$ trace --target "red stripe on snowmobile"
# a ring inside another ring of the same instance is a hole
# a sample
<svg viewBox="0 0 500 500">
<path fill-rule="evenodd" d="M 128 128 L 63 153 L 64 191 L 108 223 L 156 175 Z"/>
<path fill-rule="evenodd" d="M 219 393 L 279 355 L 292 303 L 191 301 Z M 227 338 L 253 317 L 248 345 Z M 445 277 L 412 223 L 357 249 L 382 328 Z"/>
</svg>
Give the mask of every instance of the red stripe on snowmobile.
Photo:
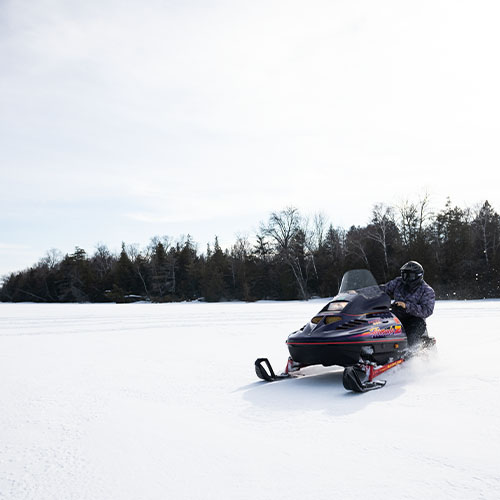
<svg viewBox="0 0 500 500">
<path fill-rule="evenodd" d="M 374 368 L 374 367 L 370 365 L 369 368 L 369 381 L 372 381 L 373 379 L 374 378 L 392 368 L 406 361 L 402 358 L 397 360 L 390 363 L 384 365 L 378 368 Z"/>
<path fill-rule="evenodd" d="M 335 344 L 333 345 L 342 344 L 359 344 L 366 343 L 370 344 L 373 343 L 388 342 L 403 341 L 408 339 L 406 337 L 400 338 L 391 337 L 391 338 L 380 339 L 376 339 L 360 341 L 347 341 L 341 342 L 343 341 L 333 342 L 311 342 L 307 343 L 297 342 L 287 342 L 287 344 L 292 345 L 328 345 Z"/>
</svg>

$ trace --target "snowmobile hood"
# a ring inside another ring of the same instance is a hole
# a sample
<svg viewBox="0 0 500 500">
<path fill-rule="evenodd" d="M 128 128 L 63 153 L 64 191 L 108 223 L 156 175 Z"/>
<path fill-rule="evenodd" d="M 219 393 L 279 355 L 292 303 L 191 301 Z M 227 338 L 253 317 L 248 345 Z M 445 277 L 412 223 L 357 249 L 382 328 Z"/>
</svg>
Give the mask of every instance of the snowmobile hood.
<svg viewBox="0 0 500 500">
<path fill-rule="evenodd" d="M 344 337 L 372 331 L 375 333 L 379 330 L 378 325 L 385 325 L 392 316 L 390 312 L 390 298 L 378 286 L 347 293 L 339 294 L 320 311 L 300 330 L 291 334 L 288 338 L 288 342 L 293 342 L 305 337 L 309 338 L 314 337 L 319 339 Z M 390 333 L 396 333 L 396 326 L 390 325 L 394 329 Z"/>
<path fill-rule="evenodd" d="M 332 301 L 327 304 L 319 313 L 335 311 L 346 314 L 357 315 L 380 311 L 389 311 L 391 304 L 390 297 L 377 285 L 371 287 L 350 291 L 346 293 L 342 293 L 334 297 Z"/>
<path fill-rule="evenodd" d="M 287 341 L 289 345 L 303 342 L 323 344 L 324 343 L 353 341 L 358 342 L 374 339 L 401 336 L 401 326 L 399 322 L 390 312 L 391 301 L 389 296 L 378 286 L 372 274 L 366 270 L 353 270 L 345 274 L 338 294 L 328 303 L 301 329 L 289 335 Z"/>
</svg>

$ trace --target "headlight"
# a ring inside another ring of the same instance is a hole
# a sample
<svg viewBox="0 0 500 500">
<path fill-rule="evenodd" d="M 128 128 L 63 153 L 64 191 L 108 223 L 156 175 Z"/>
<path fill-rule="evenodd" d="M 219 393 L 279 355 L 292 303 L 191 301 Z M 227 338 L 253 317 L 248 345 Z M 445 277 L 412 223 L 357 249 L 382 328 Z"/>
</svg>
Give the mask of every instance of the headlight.
<svg viewBox="0 0 500 500">
<path fill-rule="evenodd" d="M 311 319 L 311 323 L 316 324 L 318 324 L 324 317 L 324 321 L 326 325 L 332 324 L 332 323 L 340 321 L 342 318 L 339 316 L 316 316 Z"/>
<path fill-rule="evenodd" d="M 325 318 L 325 324 L 327 325 L 340 321 L 342 318 L 338 316 L 328 316 L 326 317 Z"/>
<path fill-rule="evenodd" d="M 336 302 L 332 302 L 328 305 L 328 309 L 326 310 L 331 311 L 339 312 L 349 303 L 346 301 L 338 301 Z"/>
</svg>

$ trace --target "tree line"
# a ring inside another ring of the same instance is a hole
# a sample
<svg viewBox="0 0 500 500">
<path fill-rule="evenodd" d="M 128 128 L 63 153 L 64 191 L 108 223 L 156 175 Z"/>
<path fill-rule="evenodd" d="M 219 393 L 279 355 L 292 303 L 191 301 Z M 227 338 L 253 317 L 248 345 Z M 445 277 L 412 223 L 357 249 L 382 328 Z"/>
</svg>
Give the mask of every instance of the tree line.
<svg viewBox="0 0 500 500">
<path fill-rule="evenodd" d="M 381 284 L 398 275 L 400 266 L 408 260 L 417 260 L 425 267 L 425 280 L 434 287 L 438 298 L 479 298 L 500 296 L 500 216 L 487 201 L 473 209 L 453 206 L 449 198 L 443 210 L 433 212 L 426 194 L 417 202 L 404 202 L 395 207 L 382 203 L 374 205 L 367 225 L 345 229 L 332 225 L 322 213 L 306 218 L 294 206 L 272 213 L 266 221 L 262 222 L 254 239 L 239 236 L 230 248 L 222 249 L 217 238 L 201 253 L 190 235 L 175 241 L 168 237 L 154 237 L 145 249 L 123 243 L 119 253 L 113 253 L 104 245 L 98 245 L 91 255 L 78 246 L 72 254 L 62 255 L 58 250 L 51 250 L 37 263 L 28 269 L 5 276 L 0 291 L 0 300 L 12 302 L 129 302 L 139 300 L 159 302 L 202 300 L 210 301 L 233 300 L 253 301 L 263 299 L 307 299 L 313 296 L 330 297 L 337 293 L 343 273 L 352 268 L 369 268 Z"/>
</svg>

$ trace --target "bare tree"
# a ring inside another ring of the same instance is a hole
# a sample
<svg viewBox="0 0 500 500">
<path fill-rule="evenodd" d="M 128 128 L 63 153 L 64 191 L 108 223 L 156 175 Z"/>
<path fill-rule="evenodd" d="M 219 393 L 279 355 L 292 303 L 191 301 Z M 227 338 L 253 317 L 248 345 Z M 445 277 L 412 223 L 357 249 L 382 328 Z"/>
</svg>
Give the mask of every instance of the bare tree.
<svg viewBox="0 0 500 500">
<path fill-rule="evenodd" d="M 384 274 L 389 269 L 388 254 L 388 249 L 389 241 L 388 239 L 391 228 L 395 226 L 395 221 L 394 208 L 381 203 L 374 205 L 372 212 L 372 223 L 369 227 L 368 237 L 378 243 L 382 247 L 384 258 Z"/>
<path fill-rule="evenodd" d="M 319 249 L 323 244 L 328 221 L 326 215 L 323 213 L 319 212 L 314 214 L 313 221 L 313 227 L 312 234 L 315 241 L 315 246 Z"/>
<path fill-rule="evenodd" d="M 416 240 L 423 237 L 426 224 L 432 217 L 432 212 L 430 206 L 430 197 L 427 192 L 419 199 L 418 203 L 411 202 L 408 200 L 404 200 L 398 207 L 400 219 L 400 231 L 404 244 L 409 247 L 416 242 Z"/>
<path fill-rule="evenodd" d="M 134 270 L 138 276 L 142 284 L 145 293 L 148 300 L 150 299 L 150 295 L 147 284 L 147 281 L 144 268 L 146 263 L 149 259 L 150 253 L 150 246 L 146 250 L 146 254 L 147 255 L 143 256 L 139 248 L 139 244 L 132 244 L 127 246 L 126 252 L 129 256 L 131 261 L 133 265 Z"/>
<path fill-rule="evenodd" d="M 428 221 L 430 221 L 433 215 L 431 208 L 431 202 L 429 193 L 427 191 L 419 198 L 418 209 L 418 232 L 419 236 L 422 236 L 425 228 L 427 225 Z"/>
<path fill-rule="evenodd" d="M 237 235 L 236 243 L 232 246 L 230 254 L 230 261 L 232 277 L 233 288 L 236 289 L 239 280 L 243 289 L 243 295 L 248 298 L 249 294 L 249 288 L 246 276 L 246 263 L 252 250 L 251 245 L 247 236 Z"/>
<path fill-rule="evenodd" d="M 304 217 L 302 221 L 302 226 L 304 234 L 304 241 L 307 253 L 305 254 L 306 264 L 306 274 L 308 274 L 308 269 L 309 265 L 312 266 L 316 279 L 319 279 L 315 256 L 322 247 L 327 223 L 327 217 L 322 213 L 317 213 L 313 215 L 312 223 L 309 217 Z"/>
<path fill-rule="evenodd" d="M 107 246 L 100 242 L 96 247 L 96 249 L 92 258 L 92 261 L 99 277 L 101 279 L 105 276 L 111 271 L 113 264 L 114 260 L 113 256 L 107 247 Z"/>
<path fill-rule="evenodd" d="M 367 234 L 363 228 L 353 226 L 347 234 L 346 241 L 347 253 L 355 256 L 363 261 L 364 265 L 368 268 L 370 268 L 366 247 L 367 238 Z"/>
<path fill-rule="evenodd" d="M 40 263 L 47 266 L 50 270 L 54 269 L 59 265 L 63 258 L 63 254 L 59 249 L 52 248 L 47 251 L 45 256 L 41 259 Z"/>
<path fill-rule="evenodd" d="M 497 251 L 500 246 L 500 217 L 492 208 L 487 200 L 483 205 L 475 207 L 475 213 L 474 222 L 479 231 L 479 235 L 486 266 L 489 268 L 491 259 L 495 257 Z"/>
<path fill-rule="evenodd" d="M 300 240 L 304 238 L 305 232 L 302 223 L 303 221 L 297 208 L 289 207 L 279 212 L 275 212 L 271 213 L 268 223 L 261 226 L 261 233 L 270 238 L 273 243 L 276 252 L 290 268 L 294 276 L 300 291 L 301 296 L 304 300 L 308 300 L 307 280 L 300 261 Z"/>
</svg>

